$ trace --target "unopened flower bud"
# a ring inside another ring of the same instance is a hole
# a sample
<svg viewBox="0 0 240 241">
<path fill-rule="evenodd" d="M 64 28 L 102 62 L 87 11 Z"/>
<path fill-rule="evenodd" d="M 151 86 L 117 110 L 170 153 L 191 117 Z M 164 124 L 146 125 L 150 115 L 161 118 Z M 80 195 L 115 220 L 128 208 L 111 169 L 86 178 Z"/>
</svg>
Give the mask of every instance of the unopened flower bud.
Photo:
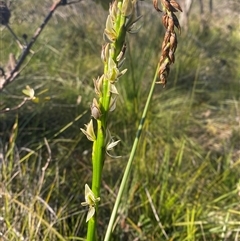
<svg viewBox="0 0 240 241">
<path fill-rule="evenodd" d="M 91 114 L 93 118 L 97 120 L 98 119 L 101 117 L 101 112 L 99 106 L 99 105 L 96 99 L 94 97 L 93 102 L 91 108 Z"/>
<path fill-rule="evenodd" d="M 102 61 L 105 62 L 107 61 L 109 54 L 109 50 L 110 44 L 108 43 L 102 46 L 101 57 Z"/>
<path fill-rule="evenodd" d="M 114 20 L 116 18 L 118 10 L 118 2 L 116 1 L 112 1 L 114 2 L 110 4 L 109 13 L 109 14 Z"/>
<path fill-rule="evenodd" d="M 132 0 L 123 0 L 122 9 L 122 14 L 127 17 L 131 15 L 133 12 L 133 5 Z"/>
<path fill-rule="evenodd" d="M 102 92 L 102 88 L 104 76 L 103 74 L 100 78 L 98 77 L 97 79 L 93 79 L 94 84 L 95 92 L 98 96 L 101 96 Z"/>
</svg>

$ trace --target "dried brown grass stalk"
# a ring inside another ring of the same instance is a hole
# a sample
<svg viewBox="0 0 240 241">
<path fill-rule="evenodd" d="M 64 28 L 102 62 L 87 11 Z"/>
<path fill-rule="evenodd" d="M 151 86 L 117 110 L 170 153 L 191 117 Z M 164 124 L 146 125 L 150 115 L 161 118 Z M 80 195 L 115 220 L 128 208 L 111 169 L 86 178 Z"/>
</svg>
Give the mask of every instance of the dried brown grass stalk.
<svg viewBox="0 0 240 241">
<path fill-rule="evenodd" d="M 177 16 L 173 13 L 176 12 L 181 11 L 182 13 L 182 10 L 179 4 L 174 0 L 161 0 L 161 3 L 164 14 L 163 13 L 162 20 L 163 24 L 166 29 L 165 35 L 162 43 L 161 54 L 159 64 L 159 81 L 156 83 L 162 83 L 164 88 L 165 87 L 170 70 L 170 65 L 175 62 L 175 52 L 177 48 L 177 36 L 175 31 L 175 27 L 179 30 L 180 35 L 181 33 L 181 29 Z M 153 4 L 156 10 L 162 12 L 158 7 L 158 0 L 153 0 Z"/>
</svg>

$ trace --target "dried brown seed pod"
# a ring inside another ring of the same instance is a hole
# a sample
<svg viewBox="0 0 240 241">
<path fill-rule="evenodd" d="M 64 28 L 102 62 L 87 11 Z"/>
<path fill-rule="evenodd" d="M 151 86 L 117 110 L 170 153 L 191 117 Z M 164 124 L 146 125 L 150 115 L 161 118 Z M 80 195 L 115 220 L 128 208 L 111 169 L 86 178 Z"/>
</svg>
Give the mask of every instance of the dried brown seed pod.
<svg viewBox="0 0 240 241">
<path fill-rule="evenodd" d="M 159 73 L 160 80 L 159 83 L 163 84 L 163 86 L 164 88 L 167 82 L 167 78 L 169 74 L 170 70 L 170 63 L 168 62 L 165 66 L 164 71 L 161 73 Z"/>
<path fill-rule="evenodd" d="M 169 52 L 169 59 L 171 63 L 174 63 L 175 61 L 174 51 L 170 49 Z"/>
<path fill-rule="evenodd" d="M 165 59 L 165 61 L 162 61 L 159 69 L 159 74 L 161 74 L 165 71 L 166 67 L 168 64 L 168 59 Z"/>
<path fill-rule="evenodd" d="M 177 47 L 177 37 L 175 32 L 172 32 L 169 40 L 170 44 L 170 48 L 174 53 Z"/>
<path fill-rule="evenodd" d="M 178 28 L 178 29 L 181 34 L 181 28 L 178 20 L 176 14 L 175 16 L 174 12 L 182 11 L 181 7 L 180 6 L 176 1 L 177 0 L 161 0 L 162 7 L 165 12 L 163 16 L 162 17 L 162 22 L 165 28 L 166 28 L 166 32 L 162 43 L 161 54 L 159 65 L 160 65 L 158 75 L 160 80 L 156 83 L 161 83 L 165 87 L 170 70 L 170 65 L 175 62 L 175 56 L 174 54 L 176 50 L 177 46 L 177 36 L 175 32 L 175 27 Z M 153 4 L 156 9 L 158 9 L 157 2 L 157 0 L 153 0 Z"/>
<path fill-rule="evenodd" d="M 173 13 L 172 12 L 172 18 L 173 16 L 174 25 L 178 28 L 180 35 L 181 33 L 181 29 L 177 16 Z"/>
<path fill-rule="evenodd" d="M 168 0 L 161 0 L 162 5 L 169 11 L 171 11 L 170 8 L 171 6 Z"/>
<path fill-rule="evenodd" d="M 167 44 L 169 42 L 170 38 L 171 35 L 170 35 L 169 31 L 166 31 L 163 41 L 162 46 Z"/>
<path fill-rule="evenodd" d="M 169 0 L 162 0 L 162 2 L 163 6 L 169 11 L 172 12 L 176 12 L 179 10 L 176 9 L 171 5 Z"/>
<path fill-rule="evenodd" d="M 165 47 L 165 49 L 163 49 L 161 55 L 163 58 L 164 61 L 168 56 L 168 52 L 170 52 L 168 50 L 170 49 Z"/>
<path fill-rule="evenodd" d="M 158 7 L 158 0 L 153 0 L 153 5 L 156 10 L 160 12 L 162 12 Z"/>
<path fill-rule="evenodd" d="M 167 80 L 165 74 L 160 74 L 160 81 L 157 83 L 163 84 L 163 86 L 164 88 L 167 82 Z"/>
<path fill-rule="evenodd" d="M 170 3 L 173 8 L 182 12 L 181 6 L 174 0 L 170 0 Z"/>
<path fill-rule="evenodd" d="M 170 43 L 168 42 L 167 44 L 163 45 L 162 46 L 162 52 L 168 52 L 168 51 L 170 47 Z"/>
<path fill-rule="evenodd" d="M 169 17 L 168 20 L 168 25 L 167 29 L 172 32 L 174 31 L 174 19 L 171 17 Z"/>
<path fill-rule="evenodd" d="M 162 22 L 165 28 L 169 27 L 168 26 L 168 18 L 169 18 L 167 14 L 165 13 L 162 17 Z"/>
<path fill-rule="evenodd" d="M 165 59 L 163 55 L 162 54 L 159 61 L 160 65 L 164 62 L 164 58 Z"/>
</svg>

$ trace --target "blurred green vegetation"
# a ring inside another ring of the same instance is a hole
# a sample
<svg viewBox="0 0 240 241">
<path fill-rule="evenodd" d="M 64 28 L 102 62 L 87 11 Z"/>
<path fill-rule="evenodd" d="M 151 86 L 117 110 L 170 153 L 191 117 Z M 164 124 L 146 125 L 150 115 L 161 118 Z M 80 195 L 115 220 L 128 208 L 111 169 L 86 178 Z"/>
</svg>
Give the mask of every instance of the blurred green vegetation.
<svg viewBox="0 0 240 241">
<path fill-rule="evenodd" d="M 176 62 L 172 67 L 169 80 L 165 89 L 157 84 L 148 115 L 130 179 L 119 213 L 114 233 L 113 240 L 217 240 L 239 240 L 240 212 L 239 196 L 240 186 L 240 148 L 240 114 L 239 105 L 240 85 L 239 24 L 227 15 L 220 16 L 216 14 L 209 19 L 207 28 L 201 31 L 198 20 L 194 14 L 190 21 L 189 31 L 178 37 L 178 48 L 176 54 Z M 79 130 L 91 119 L 89 109 L 94 93 L 92 79 L 102 74 L 103 68 L 100 57 L 103 33 L 107 12 L 93 2 L 82 2 L 58 10 L 48 24 L 33 47 L 34 54 L 16 81 L 0 92 L 0 109 L 10 108 L 19 104 L 23 97 L 22 90 L 28 85 L 33 88 L 40 99 L 40 103 L 28 102 L 18 110 L 0 115 L 0 235 L 6 240 L 83 240 L 86 233 L 86 212 L 80 204 L 84 199 L 84 183 L 91 181 L 91 144 Z M 131 147 L 140 117 L 157 64 L 163 33 L 161 17 L 148 3 L 142 2 L 139 7 L 143 14 L 142 27 L 138 34 L 128 36 L 128 47 L 124 66 L 129 70 L 118 84 L 119 97 L 116 110 L 110 117 L 110 127 L 112 134 L 122 141 L 115 151 L 115 155 L 121 155 L 122 159 L 112 159 L 107 157 L 104 168 L 99 223 L 100 240 L 104 235 L 118 188 Z M 20 38 L 25 32 L 30 39 L 51 5 L 45 0 L 43 4 L 38 1 L 19 1 L 18 5 L 13 1 L 11 26 Z M 0 65 L 6 64 L 9 53 L 22 54 L 5 28 L 1 27 L 0 42 Z M 238 14 L 232 10 L 232 16 Z"/>
</svg>

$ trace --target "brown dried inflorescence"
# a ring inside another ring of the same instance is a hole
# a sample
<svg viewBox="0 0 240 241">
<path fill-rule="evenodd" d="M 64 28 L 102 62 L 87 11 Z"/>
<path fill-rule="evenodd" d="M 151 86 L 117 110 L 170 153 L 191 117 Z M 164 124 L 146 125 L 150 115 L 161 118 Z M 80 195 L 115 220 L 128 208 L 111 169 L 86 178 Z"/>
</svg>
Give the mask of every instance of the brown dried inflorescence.
<svg viewBox="0 0 240 241">
<path fill-rule="evenodd" d="M 175 52 L 177 48 L 177 36 L 175 30 L 175 26 L 179 31 L 179 33 L 181 33 L 181 29 L 177 16 L 173 13 L 179 11 L 183 12 L 179 4 L 174 0 L 161 0 L 161 3 L 164 14 L 163 13 L 162 20 L 163 24 L 166 29 L 165 35 L 162 43 L 161 54 L 159 65 L 160 65 L 159 70 L 159 81 L 156 83 L 161 83 L 165 87 L 169 73 L 170 69 L 170 65 L 175 62 Z M 158 7 L 158 0 L 153 0 L 153 4 L 155 8 L 157 11 L 161 11 Z"/>
<path fill-rule="evenodd" d="M 11 16 L 10 12 L 5 2 L 4 1 L 0 1 L 0 24 L 4 25 L 8 24 L 10 16 Z"/>
</svg>

